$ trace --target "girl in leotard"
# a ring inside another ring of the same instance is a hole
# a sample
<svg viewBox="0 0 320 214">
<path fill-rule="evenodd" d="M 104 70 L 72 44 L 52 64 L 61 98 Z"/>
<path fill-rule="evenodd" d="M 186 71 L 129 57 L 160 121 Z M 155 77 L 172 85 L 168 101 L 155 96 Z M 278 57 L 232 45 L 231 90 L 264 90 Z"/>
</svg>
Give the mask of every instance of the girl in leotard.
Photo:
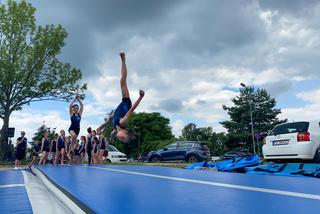
<svg viewBox="0 0 320 214">
<path fill-rule="evenodd" d="M 99 145 L 99 141 L 97 137 L 96 136 L 92 138 L 93 146 L 93 156 L 92 154 L 93 158 L 93 164 L 98 164 L 98 155 Z"/>
<path fill-rule="evenodd" d="M 33 148 L 33 159 L 29 165 L 29 168 L 38 161 L 38 159 L 41 149 L 42 145 L 40 140 L 37 140 L 34 145 Z"/>
<path fill-rule="evenodd" d="M 53 160 L 53 164 L 56 164 L 56 158 L 57 144 L 59 135 L 56 133 L 55 133 L 54 137 L 51 142 L 50 149 L 50 150 L 52 154 Z"/>
<path fill-rule="evenodd" d="M 67 153 L 68 163 L 71 164 L 72 164 L 73 160 L 74 145 L 76 142 L 76 140 L 74 144 L 72 141 L 72 137 L 70 136 L 68 136 L 67 139 Z"/>
<path fill-rule="evenodd" d="M 98 163 L 101 164 L 103 163 L 103 160 L 106 148 L 106 139 L 103 135 L 103 134 L 99 129 L 97 130 L 99 137 L 99 141 L 98 156 Z"/>
<path fill-rule="evenodd" d="M 85 151 L 86 151 L 88 158 L 88 164 L 91 164 L 92 158 L 92 133 L 91 135 L 92 130 L 90 126 L 88 129 L 87 127 L 87 131 L 88 133 L 86 137 Z"/>
<path fill-rule="evenodd" d="M 66 152 L 66 148 L 65 131 L 63 130 L 60 131 L 60 136 L 58 138 L 57 149 L 56 156 L 56 160 L 57 164 L 59 162 L 59 158 L 60 158 L 60 162 L 63 166 L 64 162 L 64 160 Z"/>
<path fill-rule="evenodd" d="M 83 145 L 82 147 L 79 142 L 78 140 L 74 147 L 74 163 L 76 164 L 80 164 L 81 162 L 81 158 L 80 156 L 83 149 Z"/>
<path fill-rule="evenodd" d="M 81 141 L 80 144 L 81 149 L 80 152 L 80 157 L 81 163 L 84 163 L 84 159 L 86 150 L 85 148 L 86 142 L 86 138 L 85 136 L 81 136 L 80 141 Z"/>
<path fill-rule="evenodd" d="M 39 163 L 40 164 L 46 164 L 48 155 L 50 151 L 50 141 L 48 137 L 48 133 L 47 130 L 44 134 L 44 136 L 42 140 L 42 146 L 41 150 L 42 154 L 42 157 Z"/>
<path fill-rule="evenodd" d="M 76 143 L 76 140 L 80 132 L 80 124 L 81 118 L 83 111 L 83 104 L 81 100 L 77 95 L 70 104 L 69 106 L 69 110 L 71 122 L 71 125 L 68 130 L 72 138 L 72 143 Z M 74 104 L 76 100 L 78 101 L 80 105 L 80 110 L 79 107 L 77 104 Z"/>
<path fill-rule="evenodd" d="M 122 95 L 122 101 L 116 109 L 114 113 L 112 122 L 113 122 L 114 127 L 117 132 L 116 136 L 120 141 L 125 142 L 123 143 L 128 142 L 129 138 L 129 134 L 126 128 L 126 123 L 127 125 L 128 120 L 133 113 L 136 108 L 139 104 L 144 96 L 144 91 L 142 90 L 139 91 L 139 95 L 140 95 L 137 101 L 132 105 L 129 92 L 127 85 L 126 79 L 127 77 L 127 69 L 125 61 L 125 53 L 121 52 L 120 55 L 122 64 L 121 69 L 121 79 L 120 83 Z"/>
</svg>

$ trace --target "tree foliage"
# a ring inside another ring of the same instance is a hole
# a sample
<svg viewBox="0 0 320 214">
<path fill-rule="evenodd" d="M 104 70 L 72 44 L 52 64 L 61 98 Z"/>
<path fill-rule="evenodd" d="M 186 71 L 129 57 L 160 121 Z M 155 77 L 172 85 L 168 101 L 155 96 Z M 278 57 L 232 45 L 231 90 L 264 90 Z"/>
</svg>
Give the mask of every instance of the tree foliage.
<svg viewBox="0 0 320 214">
<path fill-rule="evenodd" d="M 1 133 L 1 144 L 6 137 L 6 130 L 8 127 L 10 114 L 14 111 L 21 110 L 24 105 L 33 102 L 47 100 L 68 100 L 75 94 L 82 94 L 86 88 L 86 84 L 82 85 L 78 83 L 81 78 L 81 74 L 80 70 L 73 67 L 70 64 L 61 62 L 57 57 L 60 53 L 64 43 L 67 33 L 63 27 L 59 25 L 36 26 L 35 13 L 36 9 L 30 4 L 23 0 L 18 3 L 12 0 L 8 0 L 6 5 L 0 5 L 0 117 L 3 121 L 3 125 Z"/>
<path fill-rule="evenodd" d="M 230 120 L 224 121 L 220 123 L 228 130 L 227 141 L 227 146 L 230 148 L 242 147 L 244 149 L 252 150 L 251 120 L 250 117 L 250 101 L 252 105 L 253 124 L 254 126 L 254 133 L 259 133 L 262 137 L 266 135 L 268 131 L 272 129 L 275 125 L 286 122 L 286 120 L 280 120 L 277 116 L 281 113 L 281 109 L 276 108 L 276 100 L 270 96 L 270 95 L 266 90 L 262 89 L 255 90 L 253 87 L 240 88 L 240 94 L 231 100 L 234 105 L 229 107 L 224 105 L 223 108 L 230 115 Z"/>
</svg>

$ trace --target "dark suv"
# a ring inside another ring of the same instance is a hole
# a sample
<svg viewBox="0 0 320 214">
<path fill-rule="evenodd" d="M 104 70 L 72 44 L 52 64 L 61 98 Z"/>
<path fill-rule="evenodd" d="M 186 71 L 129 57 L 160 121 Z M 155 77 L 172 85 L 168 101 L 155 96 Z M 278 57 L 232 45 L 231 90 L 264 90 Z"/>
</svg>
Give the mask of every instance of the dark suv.
<svg viewBox="0 0 320 214">
<path fill-rule="evenodd" d="M 174 161 L 180 161 L 182 160 L 188 162 L 199 162 L 207 160 L 210 160 L 210 153 L 207 146 L 203 143 L 196 141 L 179 141 L 174 143 L 173 143 L 166 146 L 162 149 L 155 151 L 151 151 L 148 155 L 148 162 Z"/>
</svg>

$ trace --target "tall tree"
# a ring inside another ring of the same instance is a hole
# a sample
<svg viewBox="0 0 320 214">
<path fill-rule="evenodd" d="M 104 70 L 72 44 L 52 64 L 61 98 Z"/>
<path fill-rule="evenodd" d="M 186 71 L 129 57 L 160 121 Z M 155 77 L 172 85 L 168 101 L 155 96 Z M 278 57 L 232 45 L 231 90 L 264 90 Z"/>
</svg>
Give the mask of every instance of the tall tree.
<svg viewBox="0 0 320 214">
<path fill-rule="evenodd" d="M 234 148 L 240 146 L 247 149 L 251 150 L 252 146 L 251 124 L 250 111 L 250 101 L 252 106 L 252 113 L 253 117 L 254 133 L 258 133 L 262 136 L 265 136 L 269 130 L 271 130 L 275 125 L 286 122 L 288 120 L 279 120 L 278 116 L 282 111 L 276 107 L 276 100 L 270 96 L 270 94 L 264 89 L 260 89 L 256 90 L 252 87 L 246 87 L 240 89 L 240 94 L 231 100 L 235 104 L 230 107 L 223 105 L 223 109 L 229 114 L 230 120 L 224 121 L 220 123 L 228 130 L 227 141 L 228 147 Z"/>
<path fill-rule="evenodd" d="M 182 140 L 198 140 L 199 135 L 199 131 L 196 125 L 197 124 L 191 123 L 188 124 L 183 128 L 181 132 L 182 132 L 182 136 L 179 138 Z"/>
<path fill-rule="evenodd" d="M 80 70 L 73 68 L 70 64 L 59 61 L 57 57 L 60 53 L 61 49 L 64 45 L 64 41 L 67 36 L 67 33 L 62 26 L 47 25 L 43 27 L 41 26 L 36 26 L 35 13 L 36 9 L 30 4 L 23 0 L 18 3 L 12 0 L 8 0 L 6 5 L 0 4 L 0 117 L 3 121 L 0 143 L 1 143 L 0 152 L 3 153 L 7 147 L 4 141 L 7 137 L 6 131 L 8 127 L 11 113 L 18 110 L 21 110 L 24 105 L 33 102 L 47 100 L 68 100 L 75 94 L 83 93 L 86 88 L 85 84 L 81 85 L 77 82 L 81 79 L 81 74 Z"/>
</svg>

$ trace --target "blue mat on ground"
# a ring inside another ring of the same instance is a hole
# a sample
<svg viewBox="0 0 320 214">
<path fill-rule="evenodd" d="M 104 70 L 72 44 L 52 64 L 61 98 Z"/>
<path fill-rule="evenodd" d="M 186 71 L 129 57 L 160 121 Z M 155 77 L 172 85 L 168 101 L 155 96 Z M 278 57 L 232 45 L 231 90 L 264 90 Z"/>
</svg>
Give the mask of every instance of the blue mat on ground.
<svg viewBox="0 0 320 214">
<path fill-rule="evenodd" d="M 25 187 L 23 186 L 24 184 L 24 180 L 21 171 L 16 171 L 11 170 L 7 171 L 0 171 L 0 212 L 1 214 L 10 213 L 25 214 L 32 213 L 32 210 Z"/>
<path fill-rule="evenodd" d="M 55 183 L 81 201 L 97 213 L 156 213 L 218 213 L 256 213 L 257 209 L 261 213 L 319 213 L 320 199 L 320 186 L 317 179 L 307 179 L 291 177 L 260 176 L 256 175 L 225 173 L 210 173 L 203 171 L 194 171 L 174 168 L 137 166 L 112 166 L 98 165 L 86 166 L 36 166 Z"/>
<path fill-rule="evenodd" d="M 229 172 L 241 170 L 245 168 L 246 167 L 259 165 L 261 162 L 258 156 L 256 155 L 250 155 L 250 156 L 242 158 L 235 158 L 219 162 L 214 163 L 210 162 L 202 162 L 193 164 L 189 166 L 185 167 L 185 169 L 196 169 L 200 167 L 217 168 L 218 171 L 227 172 Z"/>
</svg>

